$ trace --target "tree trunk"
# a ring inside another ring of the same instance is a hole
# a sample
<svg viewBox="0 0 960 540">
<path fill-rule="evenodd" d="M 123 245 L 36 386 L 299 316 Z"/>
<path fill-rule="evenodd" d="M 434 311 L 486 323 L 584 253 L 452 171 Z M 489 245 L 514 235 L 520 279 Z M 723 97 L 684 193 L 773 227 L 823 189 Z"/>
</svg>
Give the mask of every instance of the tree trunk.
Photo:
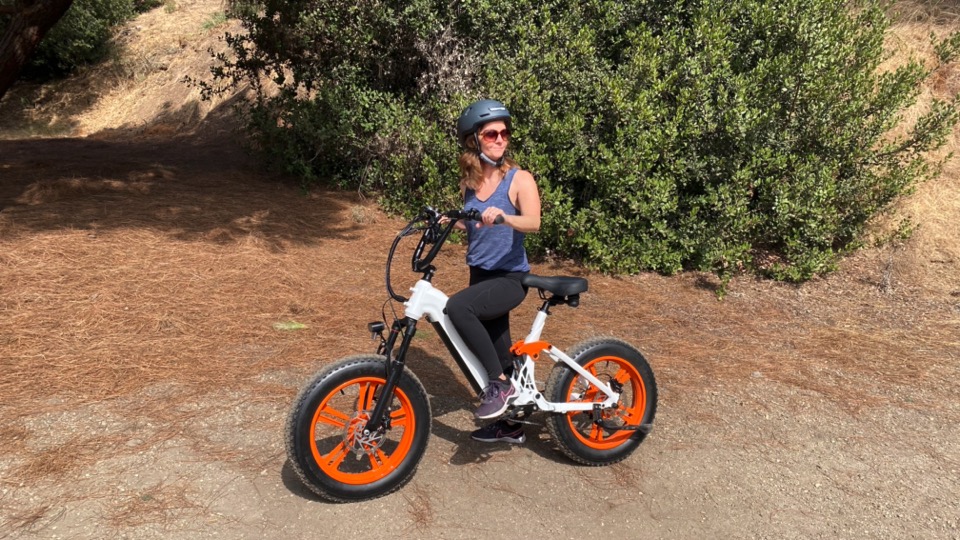
<svg viewBox="0 0 960 540">
<path fill-rule="evenodd" d="M 44 36 L 62 17 L 74 0 L 23 0 L 13 9 L 9 24 L 0 39 L 0 100 L 16 81 L 22 68 L 27 62 Z"/>
</svg>

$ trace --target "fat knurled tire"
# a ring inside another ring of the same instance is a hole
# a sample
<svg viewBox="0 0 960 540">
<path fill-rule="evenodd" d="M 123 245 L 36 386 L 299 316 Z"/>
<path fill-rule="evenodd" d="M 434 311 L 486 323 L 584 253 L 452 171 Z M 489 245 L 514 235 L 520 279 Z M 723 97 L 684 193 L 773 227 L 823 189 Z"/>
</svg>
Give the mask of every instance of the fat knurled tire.
<svg viewBox="0 0 960 540">
<path fill-rule="evenodd" d="M 591 425 L 592 413 L 564 414 L 551 414 L 547 421 L 547 427 L 562 452 L 572 460 L 583 465 L 598 466 L 610 465 L 626 459 L 642 442 L 654 420 L 657 404 L 657 388 L 653 372 L 643 355 L 630 344 L 612 337 L 597 337 L 579 343 L 568 354 L 582 366 L 597 365 L 601 362 L 618 366 L 618 372 L 629 385 L 631 403 L 624 408 L 605 412 L 615 416 L 626 424 L 646 426 L 644 430 L 603 430 Z M 546 397 L 553 402 L 566 402 L 579 375 L 563 363 L 557 363 L 552 370 L 545 386 Z M 580 432 L 575 425 L 579 422 L 593 430 L 593 434 Z"/>
<path fill-rule="evenodd" d="M 287 455 L 292 468 L 305 486 L 324 499 L 335 502 L 351 502 L 375 498 L 397 491 L 412 478 L 427 446 L 431 422 L 430 403 L 423 385 L 411 371 L 405 369 L 393 398 L 397 408 L 392 414 L 393 426 L 388 435 L 402 425 L 402 435 L 394 452 L 403 452 L 399 455 L 385 453 L 386 445 L 355 456 L 348 445 L 350 426 L 362 421 L 361 400 L 367 401 L 370 409 L 378 397 L 376 390 L 385 380 L 385 357 L 370 355 L 358 355 L 345 358 L 321 369 L 299 393 L 287 419 L 285 437 Z M 323 426 L 333 434 L 327 444 L 333 445 L 330 453 L 324 454 L 317 439 L 317 430 Z M 348 466 L 361 467 L 368 462 L 371 470 L 356 472 L 339 470 Z M 344 434 L 339 443 L 336 434 L 338 427 L 329 425 L 343 422 L 340 431 Z M 355 407 L 349 407 L 351 391 L 356 391 Z M 335 409 L 330 405 L 335 398 L 344 404 Z M 378 467 L 374 457 L 383 459 L 384 463 Z"/>
</svg>

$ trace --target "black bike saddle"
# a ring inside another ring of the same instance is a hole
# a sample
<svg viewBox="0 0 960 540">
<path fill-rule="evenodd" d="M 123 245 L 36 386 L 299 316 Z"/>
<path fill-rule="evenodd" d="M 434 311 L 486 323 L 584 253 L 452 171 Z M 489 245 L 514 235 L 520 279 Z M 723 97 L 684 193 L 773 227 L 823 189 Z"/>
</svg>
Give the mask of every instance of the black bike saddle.
<svg viewBox="0 0 960 540">
<path fill-rule="evenodd" d="M 522 278 L 521 282 L 524 286 L 538 288 L 559 296 L 565 297 L 579 294 L 588 290 L 588 281 L 584 278 L 561 276 L 540 276 L 531 274 L 527 274 Z"/>
</svg>

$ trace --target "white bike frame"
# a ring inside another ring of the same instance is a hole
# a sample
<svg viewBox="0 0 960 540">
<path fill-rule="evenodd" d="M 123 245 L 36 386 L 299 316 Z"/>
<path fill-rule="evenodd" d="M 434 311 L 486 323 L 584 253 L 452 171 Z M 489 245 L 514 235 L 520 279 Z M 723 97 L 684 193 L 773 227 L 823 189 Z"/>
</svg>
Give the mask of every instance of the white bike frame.
<svg viewBox="0 0 960 540">
<path fill-rule="evenodd" d="M 523 342 L 518 342 L 511 350 L 522 355 L 520 367 L 511 376 L 511 381 L 519 392 L 510 404 L 516 407 L 533 405 L 542 411 L 561 413 L 592 410 L 596 407 L 607 408 L 613 407 L 618 403 L 620 395 L 606 383 L 600 380 L 559 349 L 539 339 L 549 315 L 546 305 L 537 312 L 530 332 Z M 405 316 L 415 320 L 425 317 L 431 322 L 466 376 L 476 391 L 486 387 L 489 381 L 485 368 L 464 342 L 444 310 L 449 298 L 428 281 L 420 279 L 411 290 L 412 295 L 405 303 Z M 607 397 L 604 401 L 579 402 L 549 402 L 537 388 L 534 376 L 536 362 L 542 354 L 546 354 L 554 363 L 561 362 L 591 383 Z"/>
</svg>

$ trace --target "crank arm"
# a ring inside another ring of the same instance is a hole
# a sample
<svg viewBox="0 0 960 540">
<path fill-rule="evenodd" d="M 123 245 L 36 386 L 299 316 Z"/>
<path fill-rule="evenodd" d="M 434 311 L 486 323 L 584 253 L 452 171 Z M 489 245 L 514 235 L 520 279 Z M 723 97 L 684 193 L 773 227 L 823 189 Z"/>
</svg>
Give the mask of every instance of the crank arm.
<svg viewBox="0 0 960 540">
<path fill-rule="evenodd" d="M 530 425 L 542 425 L 541 423 L 525 420 L 533 414 L 533 406 L 524 406 L 524 409 L 514 409 L 504 416 L 506 419 L 512 422 Z"/>
</svg>

